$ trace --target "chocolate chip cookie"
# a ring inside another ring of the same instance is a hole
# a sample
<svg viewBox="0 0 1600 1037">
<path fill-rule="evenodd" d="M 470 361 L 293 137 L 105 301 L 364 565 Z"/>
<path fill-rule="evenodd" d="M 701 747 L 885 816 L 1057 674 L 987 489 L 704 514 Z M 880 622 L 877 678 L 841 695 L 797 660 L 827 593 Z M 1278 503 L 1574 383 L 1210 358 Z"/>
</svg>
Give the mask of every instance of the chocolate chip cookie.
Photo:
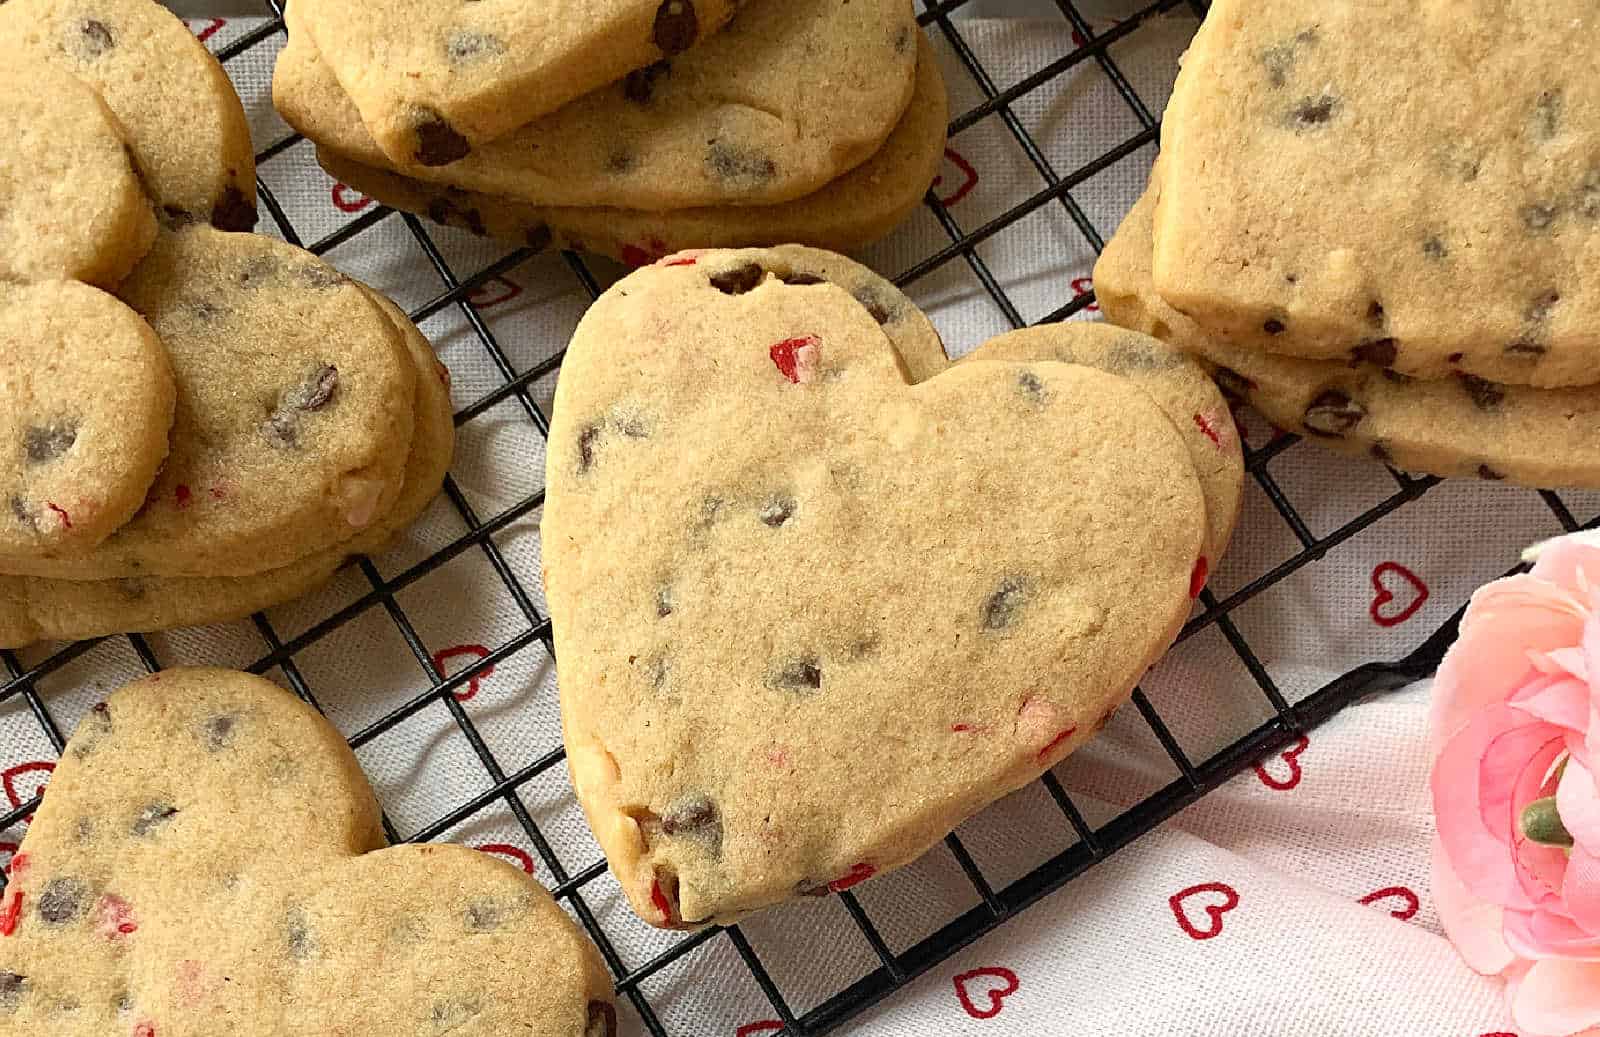
<svg viewBox="0 0 1600 1037">
<path fill-rule="evenodd" d="M 436 496 L 453 455 L 454 429 L 446 369 L 437 361 L 426 339 L 392 302 L 370 289 L 368 294 L 402 333 L 417 371 L 416 424 L 400 494 L 391 509 L 350 540 L 283 567 L 244 577 L 157 577 L 102 580 L 72 580 L 0 576 L 0 647 L 15 648 L 43 640 L 75 640 L 126 632 L 143 632 L 235 620 L 300 596 L 326 582 L 351 555 L 379 553 L 411 524 Z"/>
<path fill-rule="evenodd" d="M 881 324 L 842 286 L 727 275 L 743 266 L 706 252 L 623 278 L 588 311 L 569 348 L 554 405 L 542 536 L 548 597 L 558 651 L 564 732 L 575 789 L 616 877 L 646 922 L 678 927 L 725 920 L 790 896 L 841 889 L 911 860 L 984 804 L 1039 775 L 1089 738 L 1171 640 L 1185 616 L 1206 533 L 1205 503 L 1183 439 L 1146 391 L 1108 372 L 1050 361 L 965 363 L 913 387 Z"/>
<path fill-rule="evenodd" d="M 1542 387 L 1592 384 L 1600 378 L 1600 285 L 1585 275 L 1600 254 L 1600 80 L 1593 73 L 1600 8 L 1582 0 L 1554 0 L 1509 4 L 1488 0 L 1391 0 L 1308 4 L 1219 0 L 1190 47 L 1163 122 L 1163 159 L 1167 181 L 1153 221 L 1155 292 L 1214 338 L 1284 356 L 1375 363 L 1406 375 L 1438 379 L 1461 376 Z"/>
<path fill-rule="evenodd" d="M 0 51 L 50 62 L 93 87 L 120 122 L 148 194 L 169 221 L 207 221 L 225 230 L 248 230 L 256 223 L 254 162 L 249 129 L 240 101 L 223 69 L 181 20 L 154 0 L 9 0 L 0 7 Z"/>
<path fill-rule="evenodd" d="M 0 1023 L 9 1032 L 71 1037 L 196 1037 L 217 1033 L 220 1022 L 239 1037 L 284 1035 L 511 1034 L 535 1037 L 613 1037 L 617 1029 L 609 977 L 595 948 L 543 888 L 512 865 L 459 845 L 408 845 L 385 849 L 378 805 L 356 759 L 336 729 L 308 705 L 262 678 L 225 670 L 173 669 L 138 680 L 86 714 L 55 768 L 46 797 L 11 862 L 9 883 L 0 898 Z"/>
<path fill-rule="evenodd" d="M 0 68 L 0 136 L 8 148 L 0 167 L 0 280 L 76 279 L 104 287 L 114 287 L 147 251 L 155 234 L 155 217 L 131 162 L 121 126 L 94 90 L 59 68 L 25 55 Z"/>
<path fill-rule="evenodd" d="M 173 424 L 175 392 L 173 375 L 163 345 L 141 317 L 109 294 L 79 282 L 53 281 L 22 285 L 0 282 L 0 461 L 0 571 L 13 560 L 54 552 L 85 551 L 99 543 L 136 513 L 167 454 L 169 430 Z"/>
<path fill-rule="evenodd" d="M 360 163 L 453 187 L 545 206 L 601 206 L 650 211 L 724 205 L 773 205 L 812 193 L 874 155 L 897 124 L 912 96 L 919 53 L 911 0 L 753 0 L 731 27 L 696 48 L 583 97 L 445 166 L 394 161 L 366 133 L 317 32 L 306 24 L 327 0 L 299 0 L 288 8 L 289 43 L 274 71 L 274 103 L 287 122 L 327 151 Z M 497 5 L 469 4 L 438 8 L 450 16 L 496 17 Z"/>
</svg>

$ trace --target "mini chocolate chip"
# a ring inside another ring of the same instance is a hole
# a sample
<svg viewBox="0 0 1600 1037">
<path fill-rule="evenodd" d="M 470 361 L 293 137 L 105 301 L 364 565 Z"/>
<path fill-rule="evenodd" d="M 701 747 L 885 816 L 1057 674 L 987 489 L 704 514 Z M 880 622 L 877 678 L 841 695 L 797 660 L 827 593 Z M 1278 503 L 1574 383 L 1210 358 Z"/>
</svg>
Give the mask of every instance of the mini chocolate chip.
<svg viewBox="0 0 1600 1037">
<path fill-rule="evenodd" d="M 1561 90 L 1545 90 L 1536 101 L 1533 117 L 1535 133 L 1540 139 L 1548 141 L 1555 137 L 1559 129 L 1563 105 L 1563 96 Z"/>
<path fill-rule="evenodd" d="M 1373 299 L 1369 304 L 1367 314 L 1367 318 L 1370 323 L 1376 326 L 1381 326 L 1385 319 L 1385 309 L 1381 302 Z"/>
<path fill-rule="evenodd" d="M 1290 273 L 1285 275 L 1285 280 L 1288 285 L 1298 285 L 1299 275 L 1295 273 Z"/>
<path fill-rule="evenodd" d="M 1304 99 L 1293 109 L 1291 116 L 1294 123 L 1302 127 L 1324 125 L 1332 119 L 1339 107 L 1338 98 L 1325 94 L 1318 97 Z"/>
<path fill-rule="evenodd" d="M 296 279 L 305 287 L 316 290 L 332 289 L 344 285 L 348 279 L 336 269 L 323 263 L 315 262 L 302 265 L 296 271 Z"/>
<path fill-rule="evenodd" d="M 1548 230 L 1555 221 L 1559 214 L 1559 206 L 1552 204 L 1546 204 L 1536 203 L 1523 206 L 1519 209 L 1519 216 L 1527 229 L 1534 232 L 1542 232 Z"/>
<path fill-rule="evenodd" d="M 896 33 L 893 43 L 894 51 L 898 54 L 902 54 L 906 53 L 910 46 L 912 38 L 912 30 L 910 26 L 901 26 Z"/>
<path fill-rule="evenodd" d="M 223 317 L 227 311 L 222 307 L 210 300 L 201 299 L 188 302 L 187 307 L 188 311 L 196 320 L 206 323 L 211 323 Z"/>
<path fill-rule="evenodd" d="M 761 521 L 766 525 L 772 528 L 778 528 L 784 525 L 793 515 L 797 507 L 796 503 L 792 498 L 780 497 L 772 500 L 763 506 L 759 514 Z"/>
<path fill-rule="evenodd" d="M 742 295 L 752 290 L 762 282 L 766 273 L 760 264 L 753 262 L 746 262 L 733 268 L 711 275 L 709 279 L 710 285 L 726 295 Z"/>
<path fill-rule="evenodd" d="M 254 228 L 258 219 L 258 214 L 255 206 L 237 186 L 229 185 L 214 203 L 209 222 L 218 229 L 233 232 L 248 232 Z"/>
<path fill-rule="evenodd" d="M 464 158 L 471 150 L 469 142 L 438 113 L 425 108 L 422 115 L 415 125 L 416 145 L 413 158 L 423 166 L 443 166 Z"/>
<path fill-rule="evenodd" d="M 650 430 L 648 423 L 643 417 L 634 414 L 618 417 L 611 420 L 614 427 L 624 436 L 628 438 L 639 439 L 649 438 Z"/>
<path fill-rule="evenodd" d="M 1036 401 L 1042 401 L 1044 397 L 1044 385 L 1034 372 L 1025 370 L 1019 373 L 1017 381 L 1018 390 L 1024 395 Z"/>
<path fill-rule="evenodd" d="M 1440 260 L 1446 258 L 1448 254 L 1448 250 L 1443 240 L 1436 236 L 1431 236 L 1424 240 L 1421 247 L 1424 255 L 1432 259 Z"/>
<path fill-rule="evenodd" d="M 771 180 L 776 174 L 776 166 L 772 158 L 751 152 L 719 138 L 709 144 L 706 155 L 706 164 L 713 174 L 725 181 L 749 184 L 758 184 Z"/>
<path fill-rule="evenodd" d="M 1413 377 L 1388 368 L 1383 368 L 1380 372 L 1386 380 L 1398 384 L 1404 385 L 1413 383 L 1416 379 Z"/>
<path fill-rule="evenodd" d="M 1263 323 L 1263 330 L 1266 334 L 1275 336 L 1284 333 L 1286 326 L 1282 320 L 1275 318 L 1270 318 Z"/>
<path fill-rule="evenodd" d="M 71 878 L 53 878 L 45 886 L 39 896 L 37 912 L 41 920 L 52 925 L 64 925 L 75 920 L 83 910 L 88 897 L 88 889 L 81 881 Z"/>
<path fill-rule="evenodd" d="M 524 242 L 526 247 L 537 252 L 542 252 L 551 246 L 553 239 L 552 231 L 547 224 L 540 223 L 527 228 L 524 235 Z"/>
<path fill-rule="evenodd" d="M 27 994 L 27 977 L 7 971 L 0 971 L 0 1012 L 14 1012 L 21 1000 Z"/>
<path fill-rule="evenodd" d="M 632 153 L 626 150 L 619 149 L 611 152 L 606 159 L 605 166 L 606 171 L 613 174 L 625 174 L 635 166 L 635 159 Z"/>
<path fill-rule="evenodd" d="M 819 690 L 822 682 L 822 675 L 817 659 L 809 657 L 789 663 L 776 675 L 776 684 L 781 688 L 793 691 Z"/>
<path fill-rule="evenodd" d="M 717 806 L 708 796 L 701 794 L 689 797 L 674 804 L 661 818 L 661 830 L 665 835 L 691 837 L 703 843 L 714 854 L 720 854 L 723 837 L 723 826 Z"/>
<path fill-rule="evenodd" d="M 1547 321 L 1555 307 L 1561 302 L 1561 296 L 1559 291 L 1553 289 L 1543 293 L 1530 302 L 1525 314 L 1528 321 L 1537 323 Z"/>
<path fill-rule="evenodd" d="M 658 593 L 656 601 L 656 607 L 658 618 L 666 618 L 674 612 L 674 601 L 671 588 L 662 588 Z"/>
<path fill-rule="evenodd" d="M 1353 366 L 1358 363 L 1366 363 L 1387 368 L 1395 362 L 1398 352 L 1397 341 L 1392 337 L 1364 342 L 1352 349 Z"/>
<path fill-rule="evenodd" d="M 1237 372 L 1231 369 L 1219 366 L 1213 373 L 1213 379 L 1224 393 L 1238 400 L 1247 400 L 1255 384 Z"/>
<path fill-rule="evenodd" d="M 1370 448 L 1370 452 L 1373 457 L 1382 462 L 1388 464 L 1392 464 L 1394 459 L 1387 446 L 1381 441 L 1375 441 Z"/>
<path fill-rule="evenodd" d="M 37 532 L 38 528 L 37 521 L 28 505 L 20 496 L 12 495 L 9 499 L 11 511 L 18 523 L 29 530 Z"/>
<path fill-rule="evenodd" d="M 592 468 L 595 459 L 594 450 L 595 444 L 601 433 L 599 425 L 590 425 L 581 432 L 578 439 L 578 449 L 579 455 L 578 474 L 584 474 Z"/>
<path fill-rule="evenodd" d="M 1459 383 L 1479 409 L 1487 411 L 1497 408 L 1505 398 L 1505 389 L 1501 386 L 1477 376 L 1457 371 L 1456 376 Z"/>
<path fill-rule="evenodd" d="M 288 954 L 293 960 L 306 961 L 316 954 L 316 943 L 310 930 L 309 923 L 302 911 L 292 911 L 285 922 L 285 943 Z"/>
<path fill-rule="evenodd" d="M 113 33 L 105 23 L 94 19 L 85 19 L 78 24 L 79 36 L 77 50 L 80 55 L 87 58 L 96 58 L 113 49 L 116 45 Z"/>
<path fill-rule="evenodd" d="M 698 19 L 692 0 L 663 0 L 654 17 L 653 38 L 656 46 L 668 56 L 688 50 L 695 42 L 698 34 Z"/>
<path fill-rule="evenodd" d="M 1453 352 L 1447 356 L 1447 362 L 1453 365 L 1458 364 L 1464 359 L 1464 352 Z"/>
<path fill-rule="evenodd" d="M 1302 421 L 1305 428 L 1314 434 L 1332 437 L 1344 436 L 1366 417 L 1366 409 L 1341 390 L 1329 389 L 1318 395 L 1307 408 Z"/>
<path fill-rule="evenodd" d="M 147 837 L 170 822 L 180 810 L 166 803 L 153 803 L 145 807 L 130 828 L 130 833 L 136 837 Z"/>
<path fill-rule="evenodd" d="M 1592 219 L 1600 218 L 1600 169 L 1592 169 L 1587 172 L 1579 189 L 1579 199 L 1577 205 L 1578 212 L 1585 218 Z"/>
<path fill-rule="evenodd" d="M 482 1012 L 481 1003 L 475 999 L 463 998 L 439 999 L 431 1007 L 431 1020 L 437 1034 L 444 1034 L 466 1025 Z"/>
<path fill-rule="evenodd" d="M 504 43 L 494 35 L 465 30 L 455 30 L 450 33 L 445 44 L 445 52 L 450 61 L 457 64 L 467 63 L 484 55 L 493 55 L 502 53 L 505 49 Z"/>
<path fill-rule="evenodd" d="M 1513 341 L 1506 346 L 1504 351 L 1506 355 L 1515 359 L 1528 360 L 1536 360 L 1544 355 L 1549 351 L 1549 347 L 1542 343 L 1525 337 Z"/>
<path fill-rule="evenodd" d="M 891 309 L 876 293 L 871 287 L 861 287 L 852 295 L 868 312 L 879 326 L 884 326 L 891 322 L 896 315 Z"/>
<path fill-rule="evenodd" d="M 1480 464 L 1477 469 L 1477 473 L 1479 478 L 1486 481 L 1503 481 L 1506 477 L 1504 474 L 1494 469 L 1487 464 Z"/>
<path fill-rule="evenodd" d="M 58 421 L 44 426 L 31 426 L 24 431 L 24 443 L 27 459 L 30 464 L 41 464 L 58 459 L 74 445 L 77 434 L 77 422 Z"/>
<path fill-rule="evenodd" d="M 487 932 L 499 929 L 511 913 L 505 903 L 488 898 L 478 898 L 469 902 L 466 909 L 466 921 L 469 931 L 478 932 Z"/>
<path fill-rule="evenodd" d="M 670 62 L 662 60 L 629 73 L 624 81 L 624 96 L 631 102 L 642 105 L 648 104 L 652 99 L 656 80 L 670 72 Z"/>
<path fill-rule="evenodd" d="M 986 601 L 981 610 L 982 628 L 993 631 L 1008 628 L 1015 622 L 1018 613 L 1028 598 L 1026 587 L 1022 581 L 1013 577 L 1008 577 L 1001 582 L 997 589 Z"/>
<path fill-rule="evenodd" d="M 614 1006 L 608 1002 L 598 1001 L 590 1001 L 587 1007 L 587 1020 L 583 1037 L 615 1037 L 617 1030 L 617 1018 Z"/>
<path fill-rule="evenodd" d="M 780 279 L 787 285 L 796 286 L 812 286 L 828 283 L 825 278 L 817 274 L 800 271 L 794 271 L 784 275 L 780 275 Z"/>
<path fill-rule="evenodd" d="M 320 411 L 334 398 L 340 383 L 337 367 L 328 363 L 312 371 L 300 382 L 284 391 L 279 400 L 277 407 L 262 424 L 262 432 L 270 442 L 279 447 L 290 447 L 297 444 L 299 436 L 300 415 Z"/>
<path fill-rule="evenodd" d="M 216 752 L 233 746 L 236 733 L 238 718 L 237 714 L 220 714 L 207 719 L 203 726 L 204 741 L 208 751 Z"/>
</svg>

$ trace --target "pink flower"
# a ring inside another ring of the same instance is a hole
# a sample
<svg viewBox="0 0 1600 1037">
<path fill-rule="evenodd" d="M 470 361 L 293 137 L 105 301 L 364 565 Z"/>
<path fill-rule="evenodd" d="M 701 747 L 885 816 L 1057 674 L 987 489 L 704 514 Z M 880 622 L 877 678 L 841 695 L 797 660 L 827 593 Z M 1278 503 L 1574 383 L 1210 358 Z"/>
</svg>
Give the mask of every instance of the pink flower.
<svg viewBox="0 0 1600 1037">
<path fill-rule="evenodd" d="M 1433 860 L 1433 894 L 1444 929 L 1467 964 L 1483 974 L 1506 976 L 1509 1011 L 1523 1037 L 1576 1034 L 1600 1037 L 1600 788 L 1600 689 L 1590 683 L 1591 672 L 1600 681 L 1600 549 L 1579 536 L 1554 541 L 1542 550 L 1531 573 L 1494 581 L 1475 594 L 1462 622 L 1460 637 L 1441 667 L 1434 687 L 1431 724 L 1432 790 L 1438 833 Z"/>
</svg>

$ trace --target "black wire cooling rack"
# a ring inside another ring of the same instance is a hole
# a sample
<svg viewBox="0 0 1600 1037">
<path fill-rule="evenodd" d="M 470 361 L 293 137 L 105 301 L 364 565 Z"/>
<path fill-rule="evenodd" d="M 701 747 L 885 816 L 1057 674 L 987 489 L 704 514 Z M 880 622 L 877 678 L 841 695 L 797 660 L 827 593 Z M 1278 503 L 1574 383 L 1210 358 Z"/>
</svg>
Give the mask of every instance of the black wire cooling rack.
<svg viewBox="0 0 1600 1037">
<path fill-rule="evenodd" d="M 878 964 L 803 1012 L 793 1009 L 740 926 L 685 935 L 641 964 L 627 965 L 584 895 L 606 871 L 603 859 L 575 871 L 565 865 L 516 792 L 559 767 L 564 757 L 558 749 L 510 771 L 503 765 L 455 693 L 518 653 L 540 646 L 554 657 L 550 622 L 494 536 L 541 508 L 543 492 L 533 493 L 497 514 L 480 517 L 454 479 L 446 479 L 445 492 L 467 532 L 417 565 L 387 578 L 366 558 L 356 561 L 365 587 L 355 600 L 285 640 L 263 614 L 251 621 L 266 650 L 247 668 L 258 673 L 277 670 L 295 692 L 315 705 L 318 701 L 296 658 L 371 612 L 385 613 L 428 677 L 428 689 L 350 735 L 350 744 L 359 749 L 437 703 L 446 708 L 489 778 L 488 785 L 403 840 L 435 840 L 489 809 L 506 808 L 555 881 L 554 892 L 591 933 L 614 974 L 619 996 L 633 1005 L 645 1031 L 657 1037 L 670 1033 L 645 990 L 647 982 L 711 939 L 728 939 L 788 1035 L 810 1037 L 836 1030 L 954 953 L 1148 832 L 1231 777 L 1290 746 L 1318 724 L 1352 703 L 1431 675 L 1454 636 L 1459 613 L 1397 661 L 1365 664 L 1291 703 L 1234 621 L 1235 610 L 1437 486 L 1440 481 L 1392 471 L 1394 486 L 1384 499 L 1324 535 L 1315 535 L 1268 468 L 1297 441 L 1283 435 L 1257 449 L 1246 446 L 1247 472 L 1298 540 L 1298 550 L 1271 569 L 1219 598 L 1207 589 L 1179 641 L 1214 628 L 1229 645 L 1270 707 L 1270 718 L 1205 759 L 1191 758 L 1143 690 L 1135 691 L 1131 703 L 1174 766 L 1178 777 L 1106 822 L 1095 827 L 1052 772 L 1040 780 L 1077 840 L 1015 880 L 995 888 L 954 833 L 944 845 L 971 884 L 977 903 L 908 947 L 893 951 L 855 891 L 837 895 Z M 983 101 L 953 118 L 951 136 L 994 116 L 999 119 L 1042 179 L 1038 193 L 974 228 L 963 228 L 931 191 L 925 203 L 949 240 L 895 279 L 906 288 L 949 264 L 965 264 L 1012 325 L 1026 323 L 980 253 L 979 246 L 1040 209 L 1058 206 L 1097 253 L 1104 240 L 1071 191 L 1158 141 L 1159 124 L 1110 55 L 1113 48 L 1153 18 L 1183 7 L 1202 18 L 1208 5 L 1200 0 L 1161 0 L 1100 34 L 1069 0 L 1052 0 L 1074 31 L 1076 48 L 1001 89 L 970 47 L 954 14 L 968 0 L 923 0 L 920 22 L 947 42 L 983 93 Z M 529 259 L 528 251 L 511 252 L 467 278 L 458 277 L 427 227 L 412 216 L 374 207 L 320 240 L 303 242 L 266 181 L 259 186 L 264 218 L 274 220 L 286 239 L 323 255 L 387 220 L 401 220 L 447 289 L 411 314 L 418 321 L 457 308 L 505 381 L 456 413 L 458 428 L 507 402 L 543 437 L 549 421 L 530 388 L 560 369 L 561 352 L 520 373 L 468 297 L 477 288 Z M 396 596 L 455 558 L 480 552 L 528 622 L 528 629 L 447 677 Z M 1011 106 L 1025 95 L 1079 67 L 1098 69 L 1124 101 L 1140 128 L 1121 143 L 1070 172 L 1059 173 Z M 39 684 L 96 647 L 94 642 L 68 646 L 26 666 L 11 652 L 0 652 L 0 705 L 21 699 L 58 755 L 65 738 Z M 271 0 L 273 18 L 218 51 L 225 64 L 237 60 L 283 33 L 278 0 Z M 602 286 L 582 257 L 569 253 L 564 258 L 592 299 Z M 40 804 L 34 795 L 0 816 L 0 833 L 21 824 Z M 1559 496 L 1546 492 L 1541 497 L 1564 530 L 1580 525 Z M 1084 291 L 1043 319 L 1064 320 L 1093 303 L 1093 293 Z M 126 638 L 139 661 L 152 672 L 161 666 L 146 637 Z M 292 136 L 271 143 L 257 157 L 262 164 L 299 142 Z M 403 839 L 386 817 L 390 840 Z"/>
</svg>

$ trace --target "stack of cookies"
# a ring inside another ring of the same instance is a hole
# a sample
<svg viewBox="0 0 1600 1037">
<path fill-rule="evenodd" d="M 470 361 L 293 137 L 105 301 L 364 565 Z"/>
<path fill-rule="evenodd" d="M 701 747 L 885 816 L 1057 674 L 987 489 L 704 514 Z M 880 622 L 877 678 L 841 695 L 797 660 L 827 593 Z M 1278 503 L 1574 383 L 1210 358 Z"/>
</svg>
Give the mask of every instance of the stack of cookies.
<svg viewBox="0 0 1600 1037">
<path fill-rule="evenodd" d="M 1600 29 L 1600 8 L 1571 0 L 1541 4 L 1372 2 L 1311 5 L 1217 0 L 1188 53 L 1164 121 L 1162 158 L 1145 197 L 1126 221 L 1096 267 L 1096 293 L 1111 320 L 1155 334 L 1206 360 L 1226 390 L 1248 400 L 1277 425 L 1333 448 L 1372 457 L 1407 470 L 1547 487 L 1600 487 L 1600 293 L 1587 275 L 1600 255 L 1600 81 L 1593 76 L 1593 34 Z"/>
<path fill-rule="evenodd" d="M 914 859 L 980 807 L 1034 779 L 1092 738 L 1176 635 L 1233 531 L 1244 470 L 1227 403 L 1198 364 L 1150 336 L 1094 322 L 1046 326 L 1001 336 L 953 366 L 928 319 L 888 282 L 837 254 L 783 248 L 679 253 L 633 273 L 599 298 L 574 333 L 557 390 L 545 471 L 544 575 L 556 646 L 565 742 L 574 788 L 615 877 L 644 921 L 673 929 L 727 921 L 791 896 L 836 893 Z"/>
<path fill-rule="evenodd" d="M 452 421 L 444 374 L 426 341 L 392 304 L 309 254 L 272 238 L 225 230 L 253 225 L 254 166 L 243 111 L 220 67 L 179 20 L 151 0 L 13 0 L 0 9 L 0 39 L 10 55 L 0 85 L 0 356 L 0 647 L 231 619 L 295 596 L 328 577 L 349 554 L 376 549 L 415 517 L 439 487 L 452 450 Z"/>
<path fill-rule="evenodd" d="M 388 0 L 379 12 L 359 0 L 295 0 L 286 11 L 289 40 L 274 69 L 274 103 L 287 122 L 317 145 L 319 159 L 332 176 L 384 203 L 525 246 L 585 249 L 640 265 L 682 248 L 793 243 L 854 250 L 886 234 L 918 204 L 936 174 L 944 143 L 947 101 L 940 72 L 907 0 L 605 0 L 583 5 L 583 17 L 555 21 L 547 4 L 440 4 L 424 0 Z"/>
</svg>

